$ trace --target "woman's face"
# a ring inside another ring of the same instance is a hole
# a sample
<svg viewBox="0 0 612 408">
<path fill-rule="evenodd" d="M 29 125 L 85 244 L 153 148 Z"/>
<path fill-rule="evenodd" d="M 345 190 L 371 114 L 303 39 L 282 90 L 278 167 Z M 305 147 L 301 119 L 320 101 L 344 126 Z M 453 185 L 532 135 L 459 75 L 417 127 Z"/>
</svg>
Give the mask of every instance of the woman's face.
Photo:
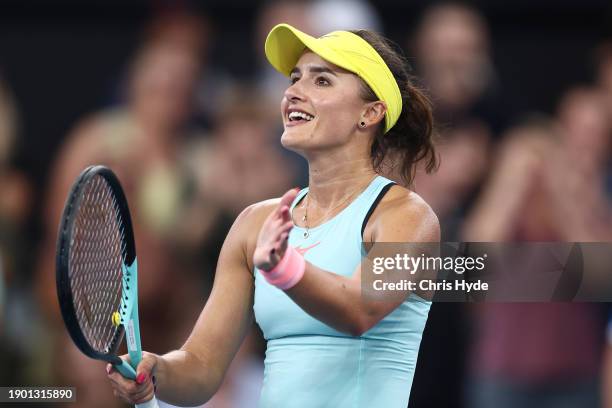
<svg viewBox="0 0 612 408">
<path fill-rule="evenodd" d="M 281 141 L 284 147 L 299 152 L 311 151 L 325 149 L 344 145 L 351 140 L 351 136 L 357 131 L 359 122 L 366 103 L 360 96 L 361 80 L 355 75 L 328 62 L 312 52 L 306 51 L 300 58 L 291 74 L 291 83 L 285 92 L 281 105 L 284 129 Z"/>
<path fill-rule="evenodd" d="M 136 63 L 132 79 L 132 97 L 137 109 L 151 121 L 154 121 L 162 126 L 172 128 L 181 124 L 191 112 L 192 97 L 194 85 L 197 80 L 199 65 L 196 55 L 190 49 L 170 46 L 165 44 L 154 44 L 144 51 Z"/>
</svg>

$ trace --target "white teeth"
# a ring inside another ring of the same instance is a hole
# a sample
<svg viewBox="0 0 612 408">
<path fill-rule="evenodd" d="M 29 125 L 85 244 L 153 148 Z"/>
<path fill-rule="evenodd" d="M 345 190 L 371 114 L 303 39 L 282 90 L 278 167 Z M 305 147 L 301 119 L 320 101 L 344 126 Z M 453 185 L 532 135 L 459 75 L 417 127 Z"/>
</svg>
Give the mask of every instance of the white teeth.
<svg viewBox="0 0 612 408">
<path fill-rule="evenodd" d="M 306 113 L 297 111 L 291 111 L 288 116 L 290 120 L 294 120 L 300 118 L 305 120 L 308 121 L 312 120 L 314 117 Z"/>
</svg>

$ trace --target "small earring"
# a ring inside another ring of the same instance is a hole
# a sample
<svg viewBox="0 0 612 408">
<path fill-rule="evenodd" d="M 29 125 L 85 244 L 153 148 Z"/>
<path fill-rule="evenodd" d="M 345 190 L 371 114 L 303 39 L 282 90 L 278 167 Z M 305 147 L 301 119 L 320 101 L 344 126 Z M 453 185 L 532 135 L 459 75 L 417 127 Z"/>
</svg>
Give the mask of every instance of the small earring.
<svg viewBox="0 0 612 408">
<path fill-rule="evenodd" d="M 360 128 L 364 129 L 365 127 L 366 129 L 366 123 L 363 121 L 362 120 L 359 124 Z"/>
</svg>

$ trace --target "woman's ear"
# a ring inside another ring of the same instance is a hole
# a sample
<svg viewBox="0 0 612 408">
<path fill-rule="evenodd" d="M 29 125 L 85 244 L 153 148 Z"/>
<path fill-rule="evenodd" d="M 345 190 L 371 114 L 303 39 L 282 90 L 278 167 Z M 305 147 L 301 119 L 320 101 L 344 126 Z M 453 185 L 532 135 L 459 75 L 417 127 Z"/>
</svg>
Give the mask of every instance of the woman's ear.
<svg viewBox="0 0 612 408">
<path fill-rule="evenodd" d="M 376 102 L 371 102 L 366 105 L 362 113 L 359 124 L 361 128 L 364 128 L 378 125 L 382 121 L 384 120 L 385 114 L 387 109 L 385 103 L 381 101 L 374 101 Z M 363 123 L 365 125 L 360 125 Z"/>
</svg>

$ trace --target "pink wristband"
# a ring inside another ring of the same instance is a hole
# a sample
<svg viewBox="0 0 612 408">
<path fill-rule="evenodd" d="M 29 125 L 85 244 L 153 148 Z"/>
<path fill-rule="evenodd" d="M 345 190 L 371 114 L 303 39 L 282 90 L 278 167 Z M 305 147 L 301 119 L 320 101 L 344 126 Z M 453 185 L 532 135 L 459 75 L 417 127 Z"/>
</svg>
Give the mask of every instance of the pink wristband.
<svg viewBox="0 0 612 408">
<path fill-rule="evenodd" d="M 296 285 L 300 281 L 304 274 L 305 268 L 305 261 L 303 257 L 296 249 L 291 246 L 287 246 L 285 253 L 278 264 L 271 270 L 266 272 L 267 271 L 260 270 L 265 279 L 271 284 L 283 290 L 289 289 Z"/>
</svg>

